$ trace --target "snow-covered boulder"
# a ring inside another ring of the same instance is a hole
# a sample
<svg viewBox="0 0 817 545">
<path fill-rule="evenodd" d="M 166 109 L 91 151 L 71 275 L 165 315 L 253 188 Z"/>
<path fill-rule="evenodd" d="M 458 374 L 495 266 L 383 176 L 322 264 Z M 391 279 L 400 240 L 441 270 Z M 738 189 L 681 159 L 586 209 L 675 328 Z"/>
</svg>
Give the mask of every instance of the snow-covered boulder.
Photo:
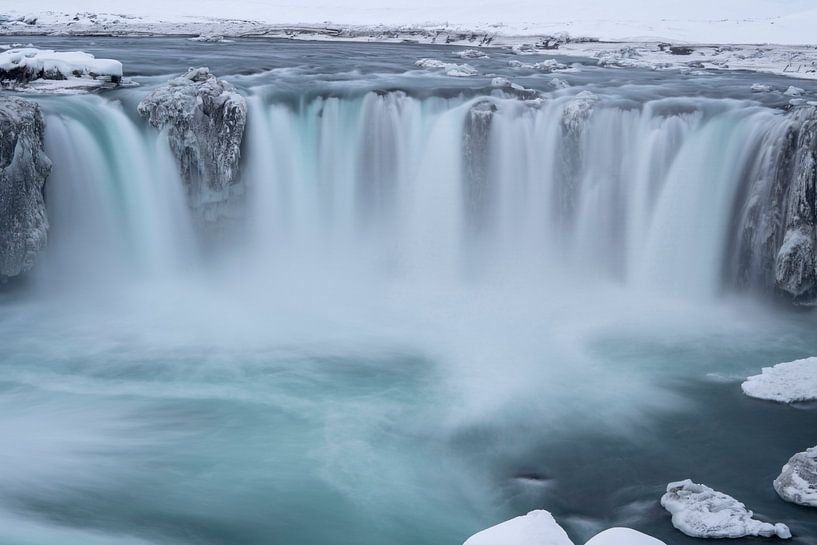
<svg viewBox="0 0 817 545">
<path fill-rule="evenodd" d="M 817 447 L 812 447 L 791 457 L 787 464 L 782 467 L 781 474 L 774 480 L 773 485 L 779 496 L 786 501 L 806 506 L 817 507 Z"/>
<path fill-rule="evenodd" d="M 790 403 L 817 400 L 817 357 L 811 357 L 789 362 L 781 363 L 771 367 L 762 368 L 761 374 L 748 377 L 741 387 L 744 393 L 751 397 L 785 403 Z"/>
<path fill-rule="evenodd" d="M 171 150 L 176 159 L 182 178 L 185 182 L 190 206 L 206 221 L 215 221 L 230 215 L 231 201 L 243 193 L 240 183 L 239 168 L 240 150 L 247 118 L 247 103 L 233 86 L 211 74 L 207 68 L 198 68 L 172 80 L 143 99 L 138 106 L 139 113 L 158 129 L 167 130 Z"/>
<path fill-rule="evenodd" d="M 752 92 L 757 93 L 766 93 L 771 92 L 772 88 L 768 85 L 757 83 L 753 83 L 750 88 Z"/>
<path fill-rule="evenodd" d="M 423 58 L 416 61 L 415 65 L 423 69 L 428 70 L 443 71 L 446 75 L 454 77 L 468 77 L 478 75 L 479 72 L 475 68 L 468 64 L 447 63 L 436 59 L 427 58 Z"/>
<path fill-rule="evenodd" d="M 51 169 L 51 162 L 45 154 L 43 141 L 44 121 L 39 106 L 34 102 L 15 97 L 0 97 L 0 279 L 16 276 L 32 268 L 36 257 L 46 244 L 48 224 L 44 199 L 44 186 Z"/>
<path fill-rule="evenodd" d="M 789 86 L 785 92 L 783 94 L 787 96 L 792 96 L 797 97 L 802 96 L 805 92 L 805 90 L 801 88 L 793 86 Z"/>
<path fill-rule="evenodd" d="M 42 91 L 70 91 L 87 90 L 115 86 L 122 81 L 123 69 L 121 62 L 111 59 L 96 59 L 93 55 L 82 52 L 59 52 L 52 50 L 43 50 L 31 47 L 24 47 L 0 51 L 0 87 L 16 89 L 24 88 Z"/>
<path fill-rule="evenodd" d="M 632 529 L 626 528 L 611 528 L 600 533 L 589 540 L 585 545 L 666 545 L 665 543 L 655 538 Z"/>
<path fill-rule="evenodd" d="M 673 526 L 688 536 L 702 538 L 737 538 L 750 536 L 790 538 L 791 533 L 788 527 L 781 523 L 773 524 L 754 519 L 753 512 L 747 509 L 744 504 L 729 495 L 716 491 L 704 485 L 694 483 L 688 479 L 669 484 L 665 495 L 660 500 L 663 507 L 671 513 Z"/>
<path fill-rule="evenodd" d="M 464 59 L 484 59 L 489 57 L 485 52 L 475 49 L 467 49 L 465 50 L 454 52 L 454 56 Z"/>
<path fill-rule="evenodd" d="M 525 515 L 514 518 L 479 532 L 466 540 L 464 545 L 573 545 L 567 534 L 558 524 L 550 513 L 544 510 L 534 510 Z"/>
</svg>

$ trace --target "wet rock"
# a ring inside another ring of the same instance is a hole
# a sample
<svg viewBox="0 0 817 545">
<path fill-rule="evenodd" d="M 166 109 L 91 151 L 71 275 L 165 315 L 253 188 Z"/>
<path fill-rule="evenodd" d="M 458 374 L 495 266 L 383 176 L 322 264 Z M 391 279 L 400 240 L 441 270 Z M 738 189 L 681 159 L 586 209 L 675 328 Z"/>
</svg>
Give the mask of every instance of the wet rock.
<svg viewBox="0 0 817 545">
<path fill-rule="evenodd" d="M 817 447 L 813 447 L 792 456 L 786 465 L 782 468 L 781 473 L 773 482 L 774 488 L 780 497 L 786 501 L 806 506 L 817 507 Z"/>
</svg>

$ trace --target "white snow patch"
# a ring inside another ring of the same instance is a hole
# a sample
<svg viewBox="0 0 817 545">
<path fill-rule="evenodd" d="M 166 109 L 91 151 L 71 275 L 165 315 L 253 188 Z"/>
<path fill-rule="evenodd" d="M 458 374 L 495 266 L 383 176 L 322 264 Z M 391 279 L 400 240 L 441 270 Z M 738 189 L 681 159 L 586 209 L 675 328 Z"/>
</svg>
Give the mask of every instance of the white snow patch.
<svg viewBox="0 0 817 545">
<path fill-rule="evenodd" d="M 585 545 L 666 545 L 665 543 L 655 538 L 632 529 L 626 528 L 611 528 L 600 533 L 589 540 Z"/>
<path fill-rule="evenodd" d="M 744 504 L 729 495 L 716 491 L 704 485 L 687 480 L 669 483 L 666 494 L 661 498 L 661 505 L 672 514 L 672 525 L 688 536 L 700 538 L 737 538 L 751 536 L 790 538 L 792 533 L 785 524 L 780 523 L 774 524 L 763 522 L 753 518 L 753 512 L 747 509 Z"/>
<path fill-rule="evenodd" d="M 517 517 L 476 533 L 465 541 L 464 545 L 573 545 L 567 534 L 558 524 L 550 513 L 544 510 L 530 511 L 527 515 Z"/>
<path fill-rule="evenodd" d="M 782 468 L 781 473 L 775 480 L 773 485 L 779 496 L 786 501 L 806 506 L 817 507 L 817 447 L 812 447 L 791 457 L 787 464 Z"/>
<path fill-rule="evenodd" d="M 748 377 L 741 387 L 744 393 L 751 397 L 785 403 L 790 403 L 817 400 L 817 357 L 811 357 L 789 362 L 781 363 L 771 367 L 763 368 L 761 374 Z"/>
</svg>

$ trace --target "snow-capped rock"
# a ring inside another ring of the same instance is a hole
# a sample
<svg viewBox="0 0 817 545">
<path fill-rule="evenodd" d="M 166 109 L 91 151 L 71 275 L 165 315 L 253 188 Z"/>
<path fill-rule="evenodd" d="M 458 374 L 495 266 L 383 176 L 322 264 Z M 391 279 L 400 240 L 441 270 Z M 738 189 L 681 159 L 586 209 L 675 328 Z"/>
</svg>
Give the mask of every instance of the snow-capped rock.
<svg viewBox="0 0 817 545">
<path fill-rule="evenodd" d="M 759 93 L 766 93 L 771 91 L 773 89 L 768 85 L 756 83 L 755 83 L 753 84 L 752 84 L 750 88 L 752 92 Z"/>
<path fill-rule="evenodd" d="M 563 80 L 559 78 L 555 77 L 553 77 L 550 82 L 551 86 L 557 89 L 562 89 L 570 87 L 570 84 Z"/>
<path fill-rule="evenodd" d="M 527 515 L 517 517 L 481 531 L 467 539 L 463 545 L 574 545 L 566 533 L 558 524 L 549 512 L 544 510 L 530 511 Z"/>
<path fill-rule="evenodd" d="M 782 467 L 781 474 L 774 480 L 773 485 L 779 496 L 786 501 L 806 506 L 817 507 L 817 447 L 812 447 L 791 457 L 787 464 Z"/>
<path fill-rule="evenodd" d="M 44 121 L 39 106 L 34 102 L 15 97 L 0 97 L 0 279 L 16 276 L 32 268 L 38 253 L 44 248 L 47 239 L 48 223 L 44 199 L 44 186 L 51 169 L 51 162 L 45 154 L 43 141 Z"/>
<path fill-rule="evenodd" d="M 584 544 L 587 545 L 666 545 L 665 543 L 655 538 L 632 529 L 626 528 L 612 528 L 599 533 Z"/>
<path fill-rule="evenodd" d="M 247 108 L 246 101 L 233 86 L 211 74 L 207 68 L 192 69 L 185 75 L 172 80 L 143 99 L 138 106 L 138 112 L 156 128 L 168 131 L 169 143 L 186 186 L 190 205 L 205 221 L 214 221 L 230 214 L 229 205 L 231 199 L 243 193 L 240 183 L 239 170 L 240 149 L 247 118 Z"/>
<path fill-rule="evenodd" d="M 0 51 L 0 86 L 14 89 L 25 88 L 42 91 L 75 91 L 117 86 L 122 80 L 123 69 L 121 62 L 111 59 L 96 59 L 93 55 L 82 52 L 59 52 L 51 50 L 43 50 L 31 47 L 24 47 Z"/>
<path fill-rule="evenodd" d="M 535 63 L 527 63 L 516 60 L 511 60 L 507 63 L 509 67 L 519 69 L 537 71 L 548 73 L 555 71 L 568 69 L 568 66 L 553 59 L 547 59 L 543 61 Z"/>
<path fill-rule="evenodd" d="M 733 497 L 687 479 L 687 480 L 669 483 L 666 494 L 661 498 L 661 505 L 672 514 L 672 525 L 688 536 L 702 538 L 737 538 L 751 536 L 790 538 L 791 534 L 787 526 L 781 523 L 774 524 L 763 522 L 753 518 L 753 513 Z"/>
<path fill-rule="evenodd" d="M 778 364 L 772 367 L 763 368 L 761 374 L 748 377 L 741 387 L 744 393 L 751 397 L 785 403 L 799 402 L 817 400 L 817 356 Z"/>
<path fill-rule="evenodd" d="M 789 86 L 787 90 L 783 93 L 784 95 L 789 96 L 797 97 L 802 96 L 805 92 L 805 90 L 801 88 L 793 86 Z"/>
<path fill-rule="evenodd" d="M 484 59 L 489 57 L 485 52 L 475 49 L 467 49 L 465 50 L 454 52 L 454 56 L 464 59 Z"/>
<path fill-rule="evenodd" d="M 446 75 L 456 77 L 468 77 L 477 75 L 479 72 L 473 67 L 468 64 L 462 64 L 448 63 L 435 59 L 427 58 L 423 58 L 416 61 L 415 65 L 423 69 L 430 70 L 437 70 L 444 71 Z"/>
</svg>

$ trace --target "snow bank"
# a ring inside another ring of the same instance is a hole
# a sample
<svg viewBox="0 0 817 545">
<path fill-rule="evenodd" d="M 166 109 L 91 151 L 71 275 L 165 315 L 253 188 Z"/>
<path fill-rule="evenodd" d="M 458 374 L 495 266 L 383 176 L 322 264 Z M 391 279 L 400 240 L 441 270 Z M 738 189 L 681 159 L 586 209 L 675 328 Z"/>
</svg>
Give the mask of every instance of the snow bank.
<svg viewBox="0 0 817 545">
<path fill-rule="evenodd" d="M 813 44 L 815 40 L 813 29 L 817 26 L 817 6 L 805 0 L 685 0 L 624 0 L 613 2 L 594 0 L 485 0 L 476 4 L 469 0 L 389 0 L 381 3 L 368 0 L 305 0 L 296 3 L 284 0 L 239 0 L 231 2 L 220 0 L 143 0 L 139 2 L 120 0 L 72 0 L 70 17 L 79 16 L 77 22 L 99 27 L 115 19 L 101 14 L 118 13 L 120 18 L 145 17 L 176 23 L 189 22 L 190 18 L 248 20 L 271 24 L 327 26 L 360 25 L 400 27 L 410 26 L 433 26 L 517 36 L 552 35 L 562 32 L 609 41 L 677 40 L 702 43 L 744 43 Z M 20 27 L 35 27 L 54 20 L 48 12 L 66 11 L 66 0 L 29 0 L 23 3 L 10 2 L 6 11 Z M 101 15 L 92 19 L 88 12 Z"/>
<path fill-rule="evenodd" d="M 51 50 L 42 50 L 30 47 L 0 50 L 0 82 L 5 87 L 38 86 L 42 89 L 49 88 L 57 89 L 64 88 L 96 87 L 106 84 L 118 84 L 122 78 L 122 64 L 118 61 L 110 59 L 96 59 L 93 55 L 78 51 L 68 52 L 59 52 Z"/>
<path fill-rule="evenodd" d="M 785 403 L 799 402 L 817 400 L 817 356 L 778 364 L 772 367 L 763 368 L 761 374 L 749 377 L 742 385 L 742 389 L 745 394 L 751 397 Z"/>
<path fill-rule="evenodd" d="M 574 545 L 566 533 L 558 524 L 549 512 L 544 510 L 530 511 L 527 515 L 517 517 L 481 531 L 467 539 L 463 545 Z"/>
<path fill-rule="evenodd" d="M 655 538 L 634 530 L 627 528 L 611 528 L 598 534 L 588 541 L 585 545 L 666 545 L 665 543 Z"/>
<path fill-rule="evenodd" d="M 666 493 L 661 499 L 661 505 L 672 514 L 672 525 L 688 536 L 702 538 L 737 538 L 751 536 L 790 538 L 791 533 L 786 525 L 780 523 L 774 524 L 763 522 L 753 518 L 753 513 L 740 502 L 731 496 L 716 491 L 704 485 L 694 483 L 689 479 L 668 484 Z"/>
<path fill-rule="evenodd" d="M 781 474 L 775 479 L 773 486 L 781 498 L 790 502 L 806 506 L 817 507 L 817 446 L 795 454 L 782 469 Z"/>
</svg>

